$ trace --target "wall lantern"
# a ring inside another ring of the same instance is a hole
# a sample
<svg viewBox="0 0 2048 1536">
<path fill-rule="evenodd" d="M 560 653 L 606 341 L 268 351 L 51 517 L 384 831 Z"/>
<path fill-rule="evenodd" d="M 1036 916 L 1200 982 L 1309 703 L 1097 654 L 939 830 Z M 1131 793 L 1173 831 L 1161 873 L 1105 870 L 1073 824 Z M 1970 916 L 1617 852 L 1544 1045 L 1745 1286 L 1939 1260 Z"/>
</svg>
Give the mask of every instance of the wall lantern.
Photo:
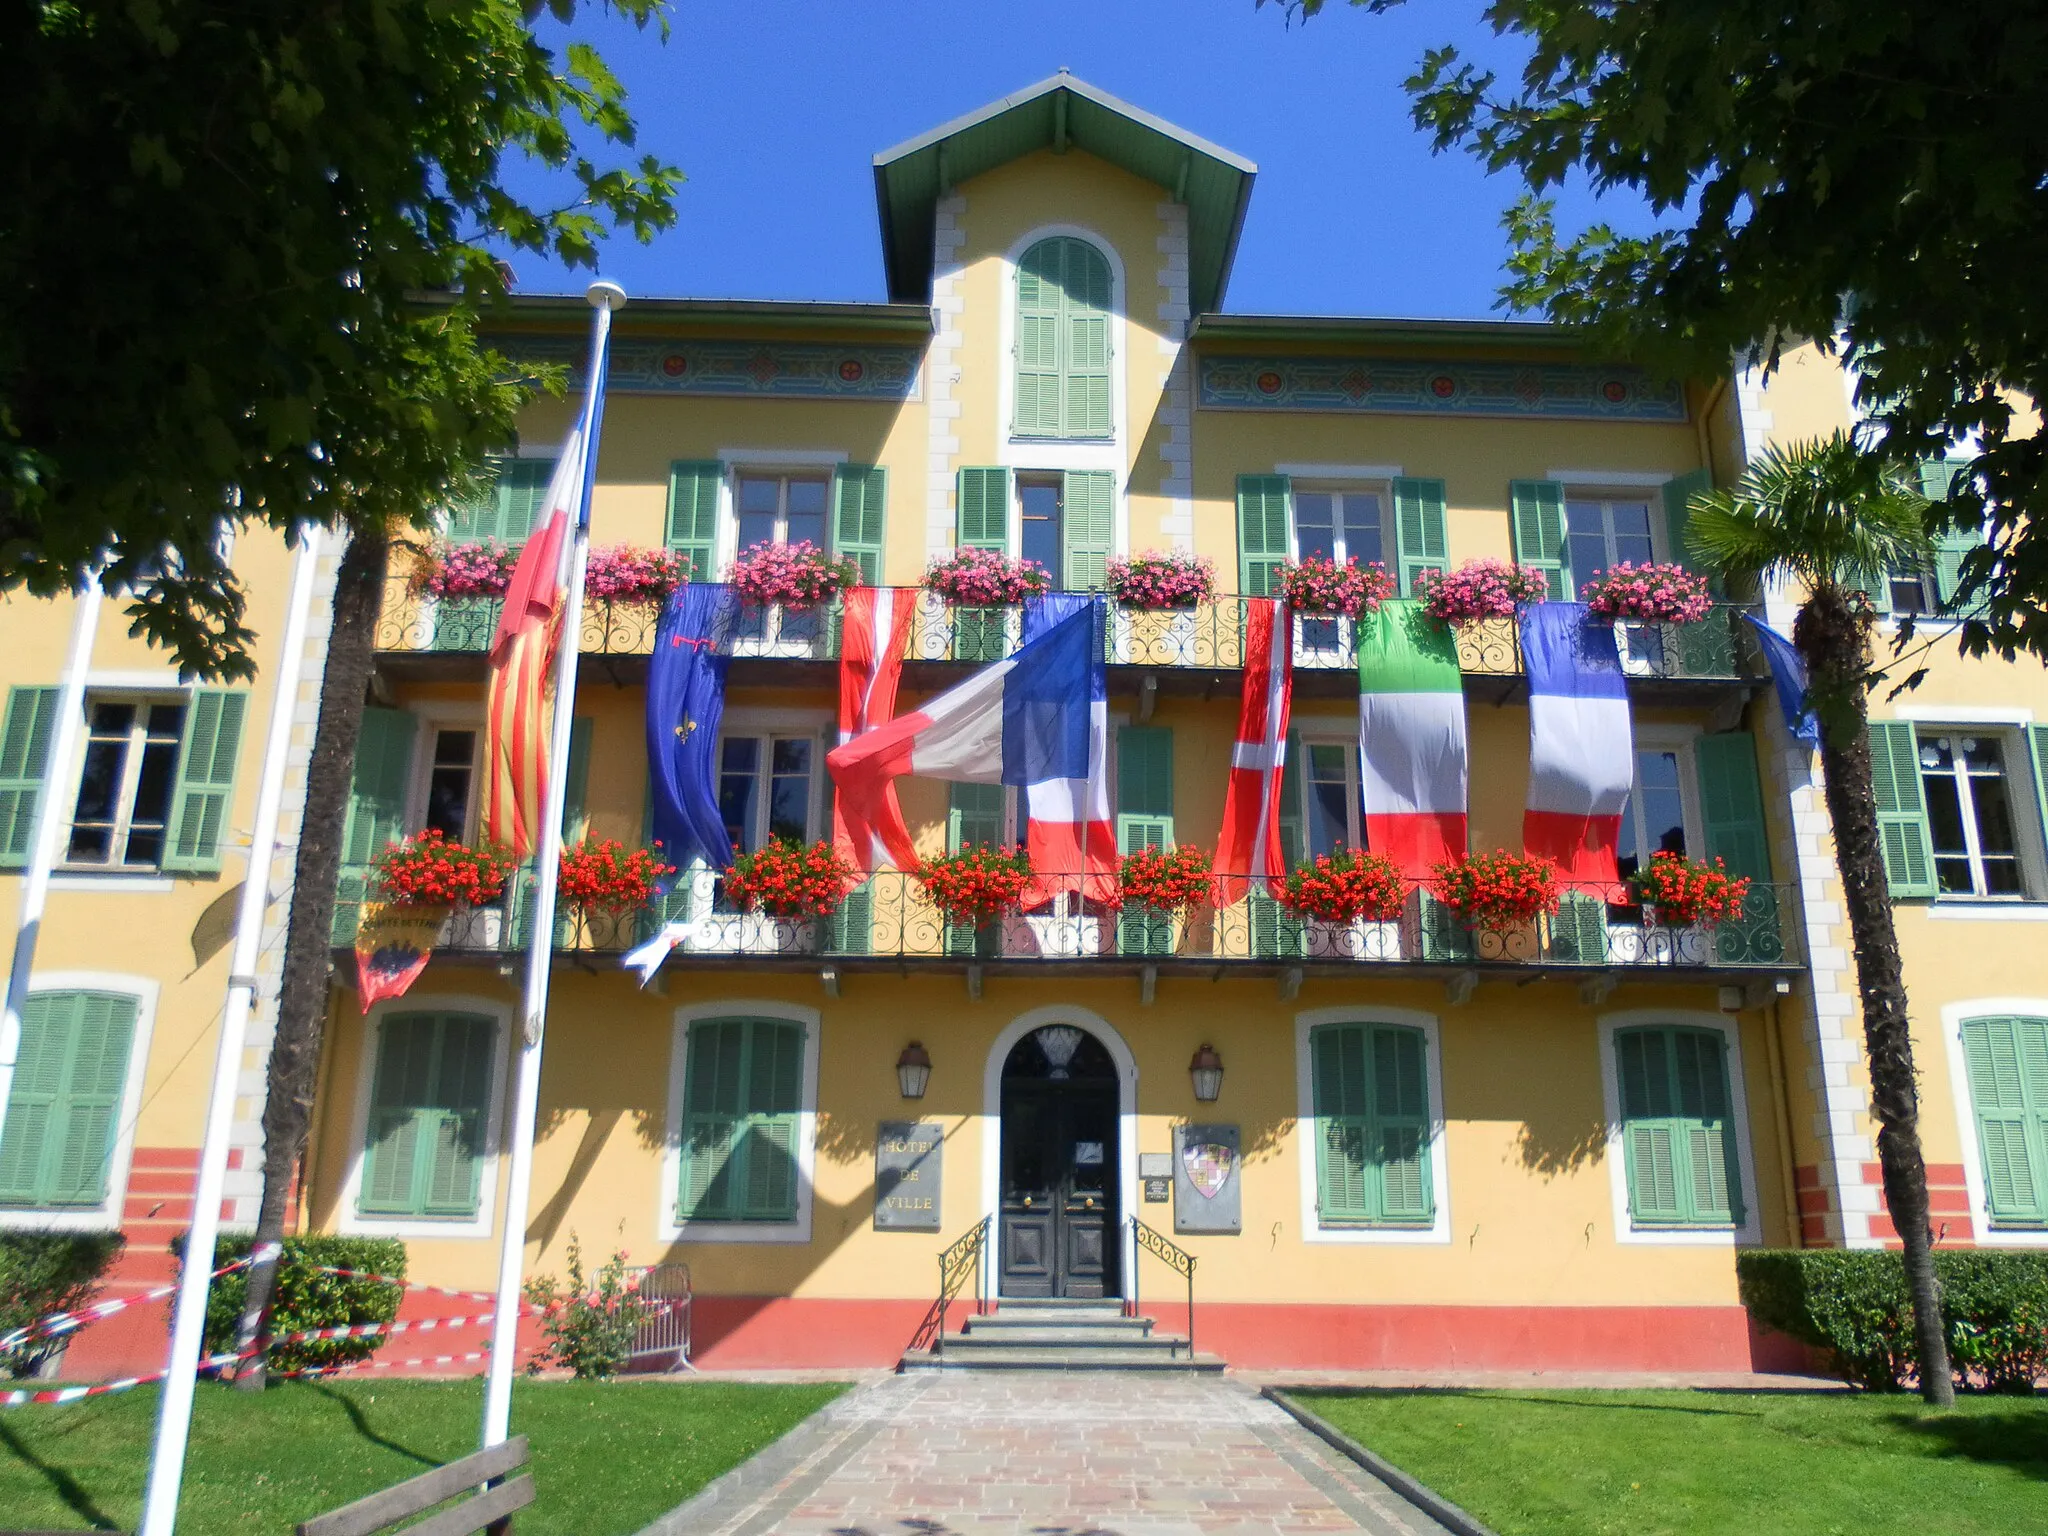
<svg viewBox="0 0 2048 1536">
<path fill-rule="evenodd" d="M 931 1058 L 919 1041 L 912 1041 L 902 1051 L 896 1065 L 901 1095 L 906 1099 L 920 1099 L 924 1096 L 932 1068 Z"/>
<path fill-rule="evenodd" d="M 1223 1075 L 1223 1064 L 1219 1055 L 1209 1044 L 1203 1044 L 1191 1059 L 1189 1071 L 1195 1098 L 1202 1103 L 1215 1102 L 1219 1096 Z"/>
</svg>

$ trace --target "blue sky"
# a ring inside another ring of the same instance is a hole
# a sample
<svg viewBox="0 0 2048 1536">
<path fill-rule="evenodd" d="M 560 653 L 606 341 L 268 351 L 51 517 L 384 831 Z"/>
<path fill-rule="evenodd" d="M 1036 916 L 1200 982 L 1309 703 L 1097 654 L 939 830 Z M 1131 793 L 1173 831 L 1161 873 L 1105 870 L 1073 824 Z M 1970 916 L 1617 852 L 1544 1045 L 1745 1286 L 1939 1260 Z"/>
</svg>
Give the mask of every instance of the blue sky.
<svg viewBox="0 0 2048 1536">
<path fill-rule="evenodd" d="M 1256 161 L 1260 171 L 1225 305 L 1231 311 L 1466 317 L 1491 315 L 1506 247 L 1498 217 L 1520 188 L 1508 177 L 1489 178 L 1463 151 L 1433 157 L 1400 87 L 1427 47 L 1445 42 L 1513 70 L 1517 58 L 1479 22 L 1479 0 L 1431 0 L 1376 17 L 1338 3 L 1314 22 L 1289 26 L 1279 7 L 1238 0 L 759 0 L 719 5 L 676 0 L 667 44 L 590 10 L 575 24 L 626 82 L 644 149 L 684 170 L 678 225 L 644 248 L 627 237 L 610 242 L 604 268 L 636 295 L 874 300 L 884 297 L 871 168 L 873 154 L 1065 67 L 1093 84 Z M 584 280 L 525 255 L 514 262 L 523 291 L 580 289 Z M 1629 226 L 1646 222 L 1632 204 L 1599 212 Z M 1591 198 L 1567 197 L 1566 217 L 1589 215 Z M 536 175 L 514 181 L 538 197 L 543 185 Z"/>
</svg>

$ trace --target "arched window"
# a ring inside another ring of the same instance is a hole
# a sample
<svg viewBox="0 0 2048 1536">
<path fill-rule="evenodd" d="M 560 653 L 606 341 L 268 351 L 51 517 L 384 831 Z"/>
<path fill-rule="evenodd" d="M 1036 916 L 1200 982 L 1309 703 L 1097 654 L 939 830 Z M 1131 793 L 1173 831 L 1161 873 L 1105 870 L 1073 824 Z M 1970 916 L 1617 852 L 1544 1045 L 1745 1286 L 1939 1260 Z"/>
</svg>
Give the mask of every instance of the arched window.
<svg viewBox="0 0 2048 1536">
<path fill-rule="evenodd" d="M 1062 439 L 1108 438 L 1112 432 L 1110 360 L 1111 269 L 1105 255 L 1087 241 L 1067 235 L 1042 239 L 1027 250 L 1019 263 L 1014 431 L 1017 436 Z"/>
</svg>

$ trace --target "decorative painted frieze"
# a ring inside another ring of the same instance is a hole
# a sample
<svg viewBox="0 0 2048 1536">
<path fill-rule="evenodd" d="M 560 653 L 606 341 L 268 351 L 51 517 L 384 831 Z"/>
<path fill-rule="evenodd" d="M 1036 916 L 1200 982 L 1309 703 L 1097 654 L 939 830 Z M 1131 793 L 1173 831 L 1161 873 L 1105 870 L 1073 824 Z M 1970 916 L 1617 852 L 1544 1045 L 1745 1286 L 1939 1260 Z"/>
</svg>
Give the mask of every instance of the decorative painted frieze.
<svg viewBox="0 0 2048 1536">
<path fill-rule="evenodd" d="M 919 398 L 922 348 L 906 346 L 619 337 L 612 342 L 608 388 L 612 393 L 743 397 L 907 401 Z M 519 361 L 568 365 L 571 396 L 583 390 L 588 347 L 582 337 L 500 333 L 485 339 Z"/>
<path fill-rule="evenodd" d="M 1199 402 L 1202 408 L 1414 415 L 1452 415 L 1677 423 L 1688 419 L 1681 386 L 1628 366 L 1420 360 L 1372 357 L 1208 355 L 1200 361 Z"/>
</svg>

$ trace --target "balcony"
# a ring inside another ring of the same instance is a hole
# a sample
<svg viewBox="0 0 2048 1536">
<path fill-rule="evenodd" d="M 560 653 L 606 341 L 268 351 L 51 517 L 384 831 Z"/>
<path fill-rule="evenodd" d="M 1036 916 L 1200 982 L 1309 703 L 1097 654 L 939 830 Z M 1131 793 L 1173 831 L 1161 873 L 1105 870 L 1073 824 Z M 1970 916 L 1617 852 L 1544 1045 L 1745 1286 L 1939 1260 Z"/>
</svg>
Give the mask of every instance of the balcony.
<svg viewBox="0 0 2048 1536">
<path fill-rule="evenodd" d="M 1047 877 L 1055 894 L 1046 909 L 971 927 L 951 923 L 930 903 L 916 878 L 894 871 L 878 871 L 829 918 L 803 921 L 721 910 L 713 875 L 700 871 L 654 910 L 611 916 L 561 913 L 555 926 L 558 962 L 596 970 L 670 925 L 678 939 L 669 964 L 682 967 L 866 970 L 952 969 L 1006 975 L 1151 972 L 1212 978 L 1301 971 L 1324 975 L 1489 975 L 1522 979 L 1608 976 L 1683 982 L 1735 981 L 1799 972 L 1795 888 L 1754 883 L 1741 916 L 1708 930 L 1645 925 L 1642 913 L 1580 894 L 1567 896 L 1558 914 L 1503 932 L 1470 929 L 1422 887 L 1410 888 L 1400 920 L 1341 925 L 1296 918 L 1261 892 L 1229 907 L 1171 916 L 1145 909 L 1112 910 L 1081 901 L 1072 877 Z M 443 962 L 500 965 L 527 946 L 531 934 L 529 873 L 505 906 L 464 911 L 449 919 L 436 953 Z M 352 912 L 334 932 L 339 947 L 353 943 Z"/>
<path fill-rule="evenodd" d="M 1166 691 L 1208 693 L 1223 676 L 1242 670 L 1248 598 L 1221 596 L 1189 609 L 1160 612 L 1110 606 L 1105 645 L 1109 665 L 1151 673 Z M 1706 619 L 1690 624 L 1617 624 L 1624 670 L 1663 703 L 1703 702 L 1720 696 L 1723 686 L 1762 677 L 1763 664 L 1737 604 L 1717 604 Z M 399 577 L 388 589 L 376 639 L 381 665 L 395 675 L 448 679 L 477 676 L 498 618 L 496 600 L 436 601 L 413 594 Z M 749 607 L 742 607 L 728 636 L 738 681 L 826 684 L 835 670 L 842 624 L 836 605 L 803 615 Z M 1002 660 L 1022 643 L 1021 608 L 954 608 L 928 591 L 896 589 L 914 610 L 905 656 L 913 684 L 943 686 L 950 667 Z M 589 602 L 579 630 L 582 654 L 616 683 L 638 679 L 651 652 L 659 612 L 650 605 Z M 1489 703 L 1514 696 L 1524 671 L 1518 625 L 1509 618 L 1459 626 L 1458 654 L 1469 692 Z M 1344 618 L 1295 617 L 1296 687 L 1310 694 L 1356 693 L 1354 625 Z"/>
</svg>

